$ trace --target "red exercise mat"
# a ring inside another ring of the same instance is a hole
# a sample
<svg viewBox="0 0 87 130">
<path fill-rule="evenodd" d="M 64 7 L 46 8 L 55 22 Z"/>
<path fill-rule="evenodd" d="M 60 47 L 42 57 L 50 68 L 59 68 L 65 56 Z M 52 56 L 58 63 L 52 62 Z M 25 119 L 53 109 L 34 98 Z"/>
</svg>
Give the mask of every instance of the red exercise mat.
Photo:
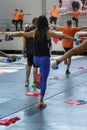
<svg viewBox="0 0 87 130">
<path fill-rule="evenodd" d="M 83 105 L 83 103 L 73 100 L 66 100 L 65 103 L 77 105 Z"/>
<path fill-rule="evenodd" d="M 28 92 L 27 91 L 26 96 L 39 96 L 40 94 L 40 92 Z M 44 93 L 47 94 L 49 93 Z"/>
<path fill-rule="evenodd" d="M 29 96 L 39 96 L 40 94 L 40 92 L 27 92 L 26 95 Z"/>
<path fill-rule="evenodd" d="M 9 119 L 4 119 L 0 120 L 0 125 L 11 125 L 9 124 L 14 123 L 18 120 L 20 120 L 20 118 L 18 117 L 14 117 Z"/>
</svg>

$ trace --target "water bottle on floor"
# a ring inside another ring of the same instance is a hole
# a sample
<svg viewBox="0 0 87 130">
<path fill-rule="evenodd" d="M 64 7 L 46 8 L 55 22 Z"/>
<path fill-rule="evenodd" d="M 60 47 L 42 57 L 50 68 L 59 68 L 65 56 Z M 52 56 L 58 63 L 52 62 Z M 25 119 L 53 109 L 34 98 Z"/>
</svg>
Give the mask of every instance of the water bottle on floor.
<svg viewBox="0 0 87 130">
<path fill-rule="evenodd" d="M 23 57 L 26 58 L 27 58 L 27 52 L 25 47 Z"/>
<path fill-rule="evenodd" d="M 13 60 L 12 58 L 8 58 L 7 61 L 7 63 L 17 62 L 22 58 L 19 57 L 17 57 Z"/>
<path fill-rule="evenodd" d="M 53 69 L 56 70 L 60 67 L 58 65 L 54 65 Z"/>
<path fill-rule="evenodd" d="M 41 73 L 40 73 L 36 75 L 36 88 L 40 89 L 41 87 L 41 77 L 42 77 Z"/>
</svg>

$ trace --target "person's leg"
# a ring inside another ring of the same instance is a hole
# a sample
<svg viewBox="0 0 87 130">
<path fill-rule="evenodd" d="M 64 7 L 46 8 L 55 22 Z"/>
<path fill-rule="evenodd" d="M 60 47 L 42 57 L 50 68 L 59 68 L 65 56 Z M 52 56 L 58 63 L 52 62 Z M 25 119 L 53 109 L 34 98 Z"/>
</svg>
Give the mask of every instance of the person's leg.
<svg viewBox="0 0 87 130">
<path fill-rule="evenodd" d="M 73 22 L 73 26 L 76 26 L 76 20 L 73 16 L 72 18 Z"/>
<path fill-rule="evenodd" d="M 57 21 L 57 18 L 55 18 L 54 23 L 55 25 Z"/>
<path fill-rule="evenodd" d="M 76 19 L 76 27 L 78 27 L 78 19 Z"/>
<path fill-rule="evenodd" d="M 20 30 L 22 30 L 23 20 L 20 20 Z"/>
<path fill-rule="evenodd" d="M 15 24 L 15 20 L 12 20 L 12 24 L 16 25 Z"/>
<path fill-rule="evenodd" d="M 42 79 L 41 82 L 42 80 L 41 85 L 41 91 L 40 102 L 43 102 L 43 99 L 45 94 L 47 83 L 47 79 L 49 74 L 50 68 L 50 58 L 48 57 L 41 57 L 40 62 L 40 70 L 42 75 Z"/>
<path fill-rule="evenodd" d="M 17 30 L 18 32 L 18 21 L 15 21 L 16 32 Z"/>
<path fill-rule="evenodd" d="M 69 71 L 71 63 L 71 58 L 70 56 L 67 60 L 67 63 L 66 74 L 70 74 L 70 71 Z"/>
<path fill-rule="evenodd" d="M 50 18 L 50 24 L 52 24 L 52 15 Z"/>
<path fill-rule="evenodd" d="M 33 69 L 33 82 L 37 81 L 36 80 L 36 76 L 38 72 L 38 68 L 34 66 Z"/>
<path fill-rule="evenodd" d="M 31 62 L 33 65 L 33 80 L 32 87 L 36 87 L 36 76 L 38 73 L 38 66 L 35 65 L 33 61 L 33 53 L 31 57 Z"/>
<path fill-rule="evenodd" d="M 41 75 L 42 73 L 41 85 L 41 89 L 40 102 L 43 103 L 43 99 L 45 94 L 46 88 L 47 79 L 49 74 L 50 68 L 50 57 L 49 56 L 39 57 L 34 56 L 34 61 L 35 65 L 39 66 L 40 67 Z"/>
<path fill-rule="evenodd" d="M 64 62 L 65 65 L 67 65 L 67 59 L 65 59 Z M 64 55 L 66 52 L 66 48 L 64 48 Z"/>
<path fill-rule="evenodd" d="M 26 77 L 25 86 L 27 87 L 29 85 L 29 81 L 31 70 L 32 65 L 31 60 L 31 56 L 29 55 L 28 54 L 27 58 L 26 71 Z"/>
<path fill-rule="evenodd" d="M 27 87 L 29 85 L 29 81 L 31 70 L 31 66 L 28 66 L 28 63 L 26 66 L 26 77 L 25 86 Z"/>
<path fill-rule="evenodd" d="M 64 62 L 66 62 L 66 66 L 67 66 L 66 70 L 66 74 L 70 74 L 69 70 L 71 63 L 71 57 L 67 58 Z M 66 53 L 72 48 L 63 48 L 65 49 L 65 53 Z"/>
<path fill-rule="evenodd" d="M 54 24 L 54 17 L 52 15 L 51 24 Z"/>
</svg>

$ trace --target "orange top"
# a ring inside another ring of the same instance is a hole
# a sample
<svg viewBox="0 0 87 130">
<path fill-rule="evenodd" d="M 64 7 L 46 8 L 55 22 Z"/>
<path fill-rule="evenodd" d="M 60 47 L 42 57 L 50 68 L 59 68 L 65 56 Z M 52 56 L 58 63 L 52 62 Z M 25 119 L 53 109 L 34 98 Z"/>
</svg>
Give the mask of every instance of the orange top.
<svg viewBox="0 0 87 130">
<path fill-rule="evenodd" d="M 13 19 L 18 21 L 19 19 L 19 13 L 18 12 L 14 12 L 13 15 Z"/>
<path fill-rule="evenodd" d="M 62 26 L 58 26 L 58 30 L 62 31 L 64 35 L 65 34 L 68 35 L 72 37 L 74 37 L 75 33 L 79 31 L 80 31 L 81 28 L 79 27 L 71 27 L 65 26 L 67 27 Z M 72 48 L 73 46 L 73 41 L 67 39 L 63 39 L 62 42 L 62 46 L 65 48 Z"/>
<path fill-rule="evenodd" d="M 77 20 L 80 13 L 80 11 L 73 11 L 72 13 Z"/>
<path fill-rule="evenodd" d="M 24 13 L 21 13 L 20 11 L 19 16 L 19 20 L 23 20 L 24 16 Z"/>
<path fill-rule="evenodd" d="M 58 17 L 59 9 L 60 8 L 55 7 L 57 8 L 52 8 L 51 11 L 51 15 L 54 17 Z"/>
</svg>

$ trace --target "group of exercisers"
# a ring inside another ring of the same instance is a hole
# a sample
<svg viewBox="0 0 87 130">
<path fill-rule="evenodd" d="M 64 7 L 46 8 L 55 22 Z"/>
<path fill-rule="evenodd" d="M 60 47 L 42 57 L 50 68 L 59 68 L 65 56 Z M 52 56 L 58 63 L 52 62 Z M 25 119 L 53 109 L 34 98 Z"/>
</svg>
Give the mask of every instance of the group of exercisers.
<svg viewBox="0 0 87 130">
<path fill-rule="evenodd" d="M 32 59 L 35 66 L 40 68 L 40 72 L 42 76 L 41 83 L 41 89 L 40 99 L 38 105 L 38 106 L 42 106 L 42 107 L 46 106 L 46 105 L 43 100 L 45 95 L 47 84 L 47 79 L 49 74 L 50 68 L 50 50 L 49 43 L 52 37 L 55 38 L 60 38 L 64 41 L 62 41 L 63 46 L 65 49 L 65 51 L 69 51 L 65 53 L 65 55 L 56 60 L 51 66 L 54 67 L 54 65 L 58 64 L 64 60 L 68 59 L 67 60 L 67 68 L 66 73 L 69 73 L 69 68 L 71 61 L 71 56 L 78 53 L 85 52 L 83 51 L 87 50 L 87 40 L 83 41 L 78 47 L 73 48 L 73 41 L 75 41 L 78 39 L 74 38 L 74 34 L 78 31 L 84 29 L 86 29 L 87 27 L 73 27 L 71 26 L 72 24 L 71 20 L 67 20 L 67 26 L 63 27 L 55 26 L 57 29 L 62 31 L 64 33 L 56 33 L 56 31 L 50 30 L 48 22 L 48 19 L 46 18 L 47 17 L 42 15 L 38 17 L 37 24 L 35 28 L 36 29 L 26 31 L 16 32 L 8 33 L 10 32 L 1 32 L 8 35 L 9 35 L 9 39 L 11 37 L 22 37 L 28 40 L 27 38 L 33 38 L 33 54 Z M 1 56 L 8 57 L 8 55 L 4 53 L 0 53 Z M 15 58 L 15 56 L 9 56 L 14 60 Z M 30 67 L 32 64 L 31 65 L 29 60 Z M 53 27 L 54 28 L 54 24 Z"/>
<path fill-rule="evenodd" d="M 38 73 L 38 69 L 41 74 L 41 82 L 40 95 L 40 99 L 38 103 L 38 107 L 45 107 L 46 105 L 44 102 L 44 98 L 46 90 L 47 85 L 47 81 L 50 70 L 50 65 L 53 69 L 54 67 L 54 66 L 59 64 L 63 61 L 65 61 L 66 67 L 66 74 L 70 74 L 70 70 L 71 60 L 72 55 L 77 54 L 78 54 L 87 50 L 87 42 L 86 38 L 82 43 L 81 41 L 81 39 L 79 39 L 79 40 L 81 43 L 81 44 L 76 47 L 73 48 L 73 45 L 74 41 L 79 41 L 74 37 L 75 35 L 75 33 L 81 30 L 83 31 L 85 30 L 86 31 L 87 27 L 78 27 L 78 18 L 79 14 L 86 14 L 86 12 L 82 11 L 79 10 L 79 4 L 78 7 L 73 7 L 72 5 L 72 10 L 73 11 L 64 13 L 61 15 L 70 14 L 68 13 L 73 14 L 73 16 L 71 20 L 67 20 L 66 25 L 67 26 L 60 26 L 56 25 L 58 16 L 60 10 L 64 10 L 66 8 L 59 8 L 55 5 L 54 5 L 51 10 L 52 11 L 46 12 L 51 15 L 50 20 L 50 26 L 46 16 L 42 15 L 38 17 L 34 17 L 32 21 L 32 26 L 28 27 L 30 26 L 28 24 L 24 25 L 24 29 L 23 28 L 23 21 L 24 15 L 31 15 L 28 13 L 25 14 L 21 8 L 20 12 L 18 9 L 15 9 L 14 13 L 12 13 L 13 17 L 12 23 L 15 25 L 16 29 L 16 31 L 18 31 L 18 24 L 20 24 L 20 30 L 24 30 L 22 31 L 18 32 L 0 32 L 6 35 L 6 39 L 8 36 L 8 40 L 10 40 L 14 37 L 23 37 L 23 48 L 22 52 L 27 54 L 26 75 L 25 86 L 27 87 L 29 86 L 29 82 L 31 70 L 32 65 L 33 67 L 33 80 L 32 87 L 35 87 L 36 85 L 36 77 Z M 65 51 L 65 54 L 59 58 L 54 62 L 51 65 L 50 62 L 50 55 L 51 39 L 53 38 L 58 38 L 62 40 L 62 45 Z M 0 56 L 7 57 L 12 59 L 12 61 L 15 61 L 16 57 L 15 55 L 9 55 L 1 51 L 0 52 Z M 76 22 L 76 26 L 72 26 L 72 19 Z"/>
</svg>

